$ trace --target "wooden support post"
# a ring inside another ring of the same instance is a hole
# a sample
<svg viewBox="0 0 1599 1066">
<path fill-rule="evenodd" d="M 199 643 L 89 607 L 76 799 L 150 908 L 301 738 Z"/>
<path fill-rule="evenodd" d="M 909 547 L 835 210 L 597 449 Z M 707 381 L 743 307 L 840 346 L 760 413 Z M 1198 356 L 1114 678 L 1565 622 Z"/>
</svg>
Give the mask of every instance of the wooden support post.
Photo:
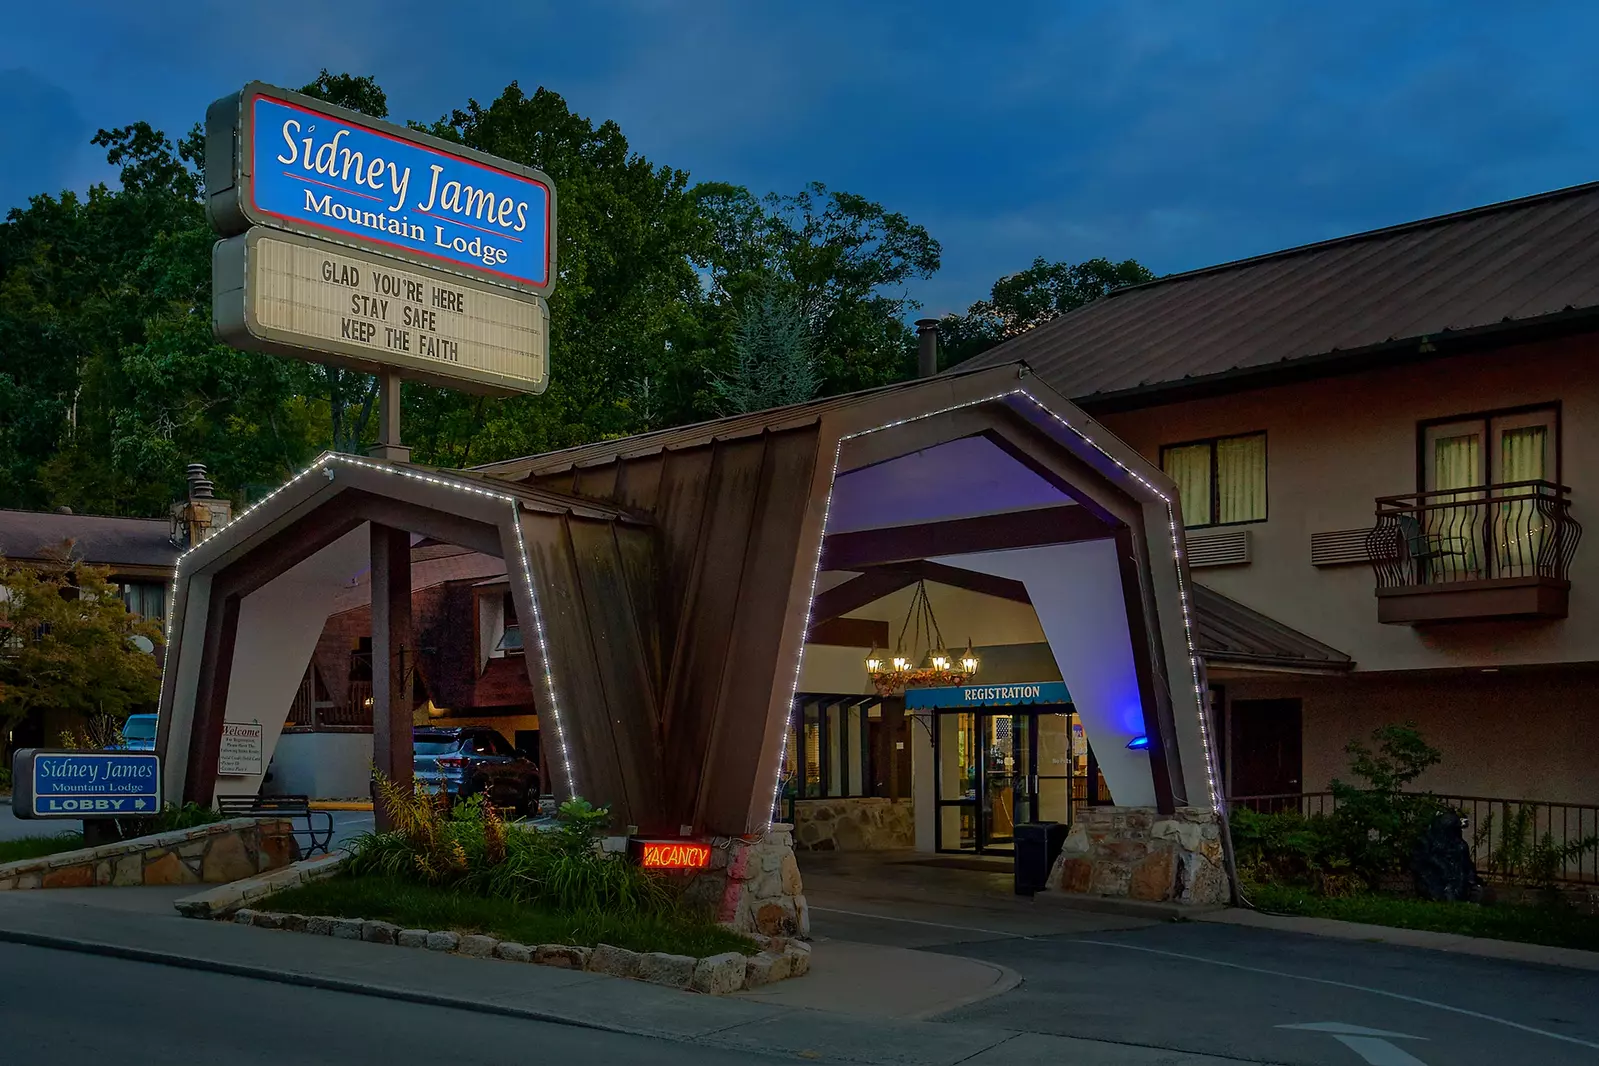
<svg viewBox="0 0 1599 1066">
<path fill-rule="evenodd" d="M 377 771 L 403 789 L 410 789 L 413 776 L 411 671 L 414 667 L 414 641 L 412 637 L 410 535 L 407 531 L 374 523 L 370 527 L 372 645 L 373 759 Z M 389 812 L 375 803 L 376 828 L 381 832 L 393 827 Z"/>
</svg>

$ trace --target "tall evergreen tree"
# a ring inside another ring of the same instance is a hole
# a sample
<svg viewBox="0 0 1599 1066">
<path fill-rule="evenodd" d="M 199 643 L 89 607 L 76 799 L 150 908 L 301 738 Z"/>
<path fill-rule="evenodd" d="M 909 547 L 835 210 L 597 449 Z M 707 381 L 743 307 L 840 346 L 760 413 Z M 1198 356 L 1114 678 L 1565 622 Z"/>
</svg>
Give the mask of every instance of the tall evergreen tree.
<svg viewBox="0 0 1599 1066">
<path fill-rule="evenodd" d="M 815 397 L 822 384 L 812 341 L 809 322 L 798 300 L 786 294 L 778 284 L 768 281 L 746 293 L 733 338 L 733 360 L 731 372 L 712 379 L 721 414 L 740 414 L 804 402 Z"/>
</svg>

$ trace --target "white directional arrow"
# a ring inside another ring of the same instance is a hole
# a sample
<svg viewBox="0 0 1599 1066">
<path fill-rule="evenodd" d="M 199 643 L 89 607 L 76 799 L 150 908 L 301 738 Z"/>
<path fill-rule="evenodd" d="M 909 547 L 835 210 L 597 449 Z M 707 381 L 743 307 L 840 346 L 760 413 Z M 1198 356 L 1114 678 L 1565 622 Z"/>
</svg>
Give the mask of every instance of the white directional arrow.
<svg viewBox="0 0 1599 1066">
<path fill-rule="evenodd" d="M 1370 1066 L 1427 1066 L 1421 1060 L 1391 1043 L 1390 1040 L 1423 1040 L 1427 1038 L 1336 1022 L 1286 1024 L 1275 1027 L 1280 1029 L 1318 1032 L 1330 1035 L 1360 1056 Z"/>
</svg>

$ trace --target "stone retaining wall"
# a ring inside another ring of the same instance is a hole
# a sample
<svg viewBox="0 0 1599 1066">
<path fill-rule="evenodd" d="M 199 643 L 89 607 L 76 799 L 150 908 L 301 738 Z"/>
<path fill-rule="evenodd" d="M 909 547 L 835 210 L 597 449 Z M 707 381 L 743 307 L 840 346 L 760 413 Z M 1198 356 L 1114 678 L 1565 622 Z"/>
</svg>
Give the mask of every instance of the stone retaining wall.
<svg viewBox="0 0 1599 1066">
<path fill-rule="evenodd" d="M 1088 807 L 1078 813 L 1049 882 L 1066 892 L 1149 901 L 1169 901 L 1198 905 L 1226 904 L 1230 897 L 1230 887 L 1223 858 L 1220 818 L 1215 811 L 1199 808 L 1181 808 L 1167 816 L 1151 808 Z"/>
<path fill-rule="evenodd" d="M 0 865 L 0 890 L 11 890 L 106 886 L 171 885 L 230 882 L 287 866 L 299 857 L 291 819 L 242 818 Z"/>
<path fill-rule="evenodd" d="M 914 806 L 912 800 L 872 797 L 800 799 L 794 802 L 795 847 L 803 850 L 838 851 L 886 850 L 912 848 L 915 843 Z"/>
<path fill-rule="evenodd" d="M 753 842 L 742 840 L 712 841 L 711 867 L 691 875 L 685 894 L 688 899 L 710 907 L 721 924 L 740 933 L 782 937 L 808 936 L 809 928 L 808 912 L 793 846 L 792 825 L 776 822 L 762 839 Z"/>
<path fill-rule="evenodd" d="M 753 955 L 731 952 L 701 958 L 660 952 L 637 952 L 607 944 L 591 947 L 560 944 L 525 945 L 483 934 L 463 934 L 450 930 L 403 929 L 392 922 L 283 913 L 242 908 L 233 912 L 232 920 L 243 925 L 456 954 L 478 958 L 544 965 L 632 979 L 708 994 L 725 994 L 803 975 L 809 971 L 811 950 L 807 943 L 782 937 L 753 936 L 759 951 Z"/>
</svg>

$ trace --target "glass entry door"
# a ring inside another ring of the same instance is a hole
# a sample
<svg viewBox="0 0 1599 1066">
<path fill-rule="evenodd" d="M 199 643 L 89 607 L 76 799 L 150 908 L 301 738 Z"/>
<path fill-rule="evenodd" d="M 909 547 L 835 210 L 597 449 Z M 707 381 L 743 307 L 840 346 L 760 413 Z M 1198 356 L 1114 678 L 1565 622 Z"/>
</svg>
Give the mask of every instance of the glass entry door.
<svg viewBox="0 0 1599 1066">
<path fill-rule="evenodd" d="M 943 712 L 937 716 L 935 744 L 937 766 L 938 848 L 944 851 L 1013 852 L 1016 825 L 1034 821 L 1071 822 L 1083 771 L 1077 766 L 1083 746 L 1074 714 L 1070 710 L 982 711 Z"/>
<path fill-rule="evenodd" d="M 984 740 L 979 838 L 983 849 L 1010 850 L 1014 845 L 1014 825 L 1033 821 L 1034 797 L 1032 787 L 1034 774 L 1032 729 L 1035 718 L 1030 714 L 982 714 L 981 734 Z"/>
</svg>

